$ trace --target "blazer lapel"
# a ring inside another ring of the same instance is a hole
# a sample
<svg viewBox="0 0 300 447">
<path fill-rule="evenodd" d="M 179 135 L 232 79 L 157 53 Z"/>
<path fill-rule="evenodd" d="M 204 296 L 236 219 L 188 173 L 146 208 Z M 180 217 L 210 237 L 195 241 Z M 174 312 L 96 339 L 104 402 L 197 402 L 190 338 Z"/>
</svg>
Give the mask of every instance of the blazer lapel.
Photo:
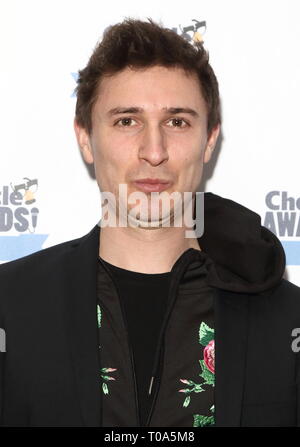
<svg viewBox="0 0 300 447">
<path fill-rule="evenodd" d="M 246 367 L 248 322 L 248 301 L 249 297 L 245 294 L 232 293 L 221 289 L 216 288 L 215 291 L 215 426 L 219 427 L 226 426 L 241 426 L 241 417 Z"/>
<path fill-rule="evenodd" d="M 97 306 L 96 286 L 97 264 L 99 245 L 99 228 L 98 223 L 88 234 L 74 241 L 65 257 L 65 264 L 60 267 L 65 269 L 64 307 L 66 325 L 75 377 L 79 396 L 79 400 L 84 426 L 101 426 L 101 390 L 100 366 L 98 354 L 99 349 L 96 306 Z"/>
</svg>

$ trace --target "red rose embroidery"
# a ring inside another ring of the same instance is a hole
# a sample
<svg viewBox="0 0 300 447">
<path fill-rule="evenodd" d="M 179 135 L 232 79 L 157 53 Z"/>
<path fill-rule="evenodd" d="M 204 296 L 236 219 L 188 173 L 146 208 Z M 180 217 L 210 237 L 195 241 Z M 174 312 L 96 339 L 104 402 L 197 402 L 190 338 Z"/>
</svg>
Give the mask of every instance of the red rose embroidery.
<svg viewBox="0 0 300 447">
<path fill-rule="evenodd" d="M 215 353 L 214 340 L 211 340 L 204 349 L 203 353 L 204 355 L 204 360 L 205 364 L 209 370 L 213 373 L 215 372 Z"/>
</svg>

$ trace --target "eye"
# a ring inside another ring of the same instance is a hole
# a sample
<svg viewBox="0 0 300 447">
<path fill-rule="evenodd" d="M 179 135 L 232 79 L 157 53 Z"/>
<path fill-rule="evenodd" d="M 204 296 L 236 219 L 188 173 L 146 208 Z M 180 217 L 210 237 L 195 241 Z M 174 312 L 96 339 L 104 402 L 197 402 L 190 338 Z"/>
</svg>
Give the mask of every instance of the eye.
<svg viewBox="0 0 300 447">
<path fill-rule="evenodd" d="M 190 125 L 183 119 L 181 118 L 173 118 L 169 121 L 171 122 L 175 122 L 177 123 L 175 126 L 175 127 L 184 128 Z M 179 122 L 179 124 L 181 123 L 185 123 L 185 126 L 179 125 L 177 125 Z"/>
<path fill-rule="evenodd" d="M 123 125 L 120 125 L 119 124 L 120 122 L 127 123 L 131 121 L 135 121 L 133 119 L 128 117 L 123 117 L 125 118 L 122 118 L 115 122 L 114 125 L 119 125 L 119 126 L 120 127 L 131 127 L 131 126 L 127 124 Z"/>
</svg>

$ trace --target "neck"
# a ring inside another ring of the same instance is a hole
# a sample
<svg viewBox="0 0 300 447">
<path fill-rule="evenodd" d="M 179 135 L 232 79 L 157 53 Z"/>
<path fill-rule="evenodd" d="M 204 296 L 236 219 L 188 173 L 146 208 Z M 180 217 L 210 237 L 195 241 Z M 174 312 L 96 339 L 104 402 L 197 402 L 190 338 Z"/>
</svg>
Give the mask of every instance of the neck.
<svg viewBox="0 0 300 447">
<path fill-rule="evenodd" d="M 183 252 L 190 248 L 201 250 L 197 238 L 185 238 L 185 227 L 179 227 L 157 228 L 148 229 L 137 227 L 111 227 L 107 226 L 102 228 L 100 234 L 100 243 L 99 256 L 108 262 L 118 267 L 137 272 L 144 273 L 163 273 L 171 271 L 174 264 Z"/>
</svg>

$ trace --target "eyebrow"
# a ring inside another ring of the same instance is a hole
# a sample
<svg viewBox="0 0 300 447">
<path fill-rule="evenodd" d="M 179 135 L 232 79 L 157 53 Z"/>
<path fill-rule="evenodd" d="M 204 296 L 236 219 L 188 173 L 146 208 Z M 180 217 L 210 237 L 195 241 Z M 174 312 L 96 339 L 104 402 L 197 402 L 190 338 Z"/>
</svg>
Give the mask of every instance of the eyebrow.
<svg viewBox="0 0 300 447">
<path fill-rule="evenodd" d="M 116 107 L 110 110 L 106 113 L 110 116 L 127 113 L 143 113 L 144 109 L 140 107 Z M 165 107 L 161 109 L 161 110 L 171 114 L 187 113 L 194 117 L 199 117 L 199 114 L 193 109 L 186 107 Z"/>
</svg>

